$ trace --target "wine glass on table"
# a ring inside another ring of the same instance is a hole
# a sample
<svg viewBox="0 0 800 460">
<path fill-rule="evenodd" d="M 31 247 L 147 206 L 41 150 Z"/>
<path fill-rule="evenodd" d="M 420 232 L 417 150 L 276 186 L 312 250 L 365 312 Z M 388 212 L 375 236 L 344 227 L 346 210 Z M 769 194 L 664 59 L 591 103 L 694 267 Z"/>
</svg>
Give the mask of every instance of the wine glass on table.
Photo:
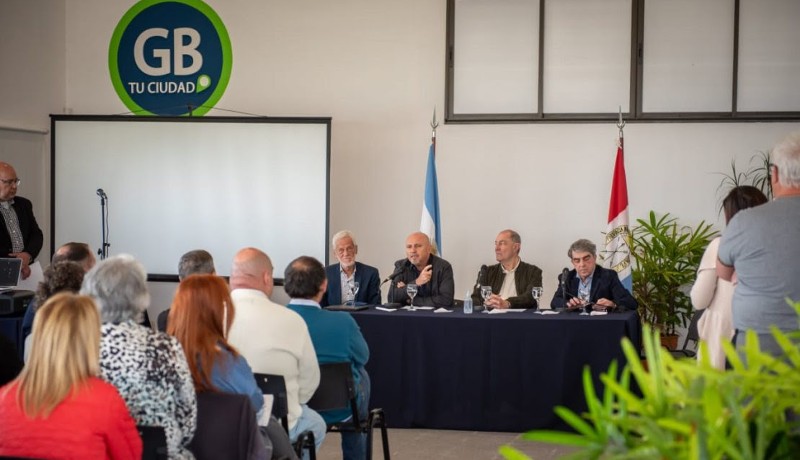
<svg viewBox="0 0 800 460">
<path fill-rule="evenodd" d="M 351 305 L 355 307 L 356 303 L 356 296 L 359 290 L 360 283 L 356 281 L 351 281 L 353 282 L 348 283 L 348 292 L 347 294 L 348 300 L 352 302 Z"/>
<path fill-rule="evenodd" d="M 588 308 L 587 308 L 590 304 L 589 300 L 590 296 L 590 295 L 588 291 L 579 291 L 578 296 L 578 297 L 581 302 L 581 311 L 580 315 L 590 315 L 587 311 Z"/>
<path fill-rule="evenodd" d="M 539 308 L 539 301 L 542 297 L 543 293 L 543 287 L 539 286 L 537 286 L 532 288 L 531 293 L 533 298 L 536 303 L 534 310 L 538 310 Z"/>
<path fill-rule="evenodd" d="M 417 284 L 411 283 L 413 284 L 408 284 L 406 287 L 406 291 L 409 296 L 411 299 L 409 311 L 415 311 L 416 309 L 414 305 L 414 299 L 418 292 L 418 288 Z"/>
<path fill-rule="evenodd" d="M 481 286 L 481 296 L 483 299 L 484 311 L 488 312 L 492 308 L 488 306 L 486 302 L 491 297 L 492 293 L 492 287 L 487 285 L 488 286 Z"/>
</svg>

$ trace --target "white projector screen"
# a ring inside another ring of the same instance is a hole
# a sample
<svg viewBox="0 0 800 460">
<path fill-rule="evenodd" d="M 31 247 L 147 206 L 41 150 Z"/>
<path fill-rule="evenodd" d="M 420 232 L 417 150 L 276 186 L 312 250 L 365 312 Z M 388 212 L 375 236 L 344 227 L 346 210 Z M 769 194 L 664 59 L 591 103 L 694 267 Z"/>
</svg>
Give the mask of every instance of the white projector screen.
<svg viewBox="0 0 800 460">
<path fill-rule="evenodd" d="M 310 255 L 327 264 L 328 207 L 329 203 L 330 118 L 248 118 L 230 117 L 174 118 L 116 116 L 54 116 L 52 120 L 52 158 L 51 241 L 54 248 L 69 241 L 88 242 L 95 251 L 102 243 L 101 207 L 97 189 L 103 189 L 107 196 L 109 255 L 129 253 L 142 262 L 153 280 L 176 280 L 179 257 L 191 249 L 206 249 L 213 255 L 218 274 L 228 276 L 233 255 L 241 248 L 251 246 L 264 250 L 273 260 L 276 278 L 282 278 L 285 266 L 298 255 Z"/>
</svg>

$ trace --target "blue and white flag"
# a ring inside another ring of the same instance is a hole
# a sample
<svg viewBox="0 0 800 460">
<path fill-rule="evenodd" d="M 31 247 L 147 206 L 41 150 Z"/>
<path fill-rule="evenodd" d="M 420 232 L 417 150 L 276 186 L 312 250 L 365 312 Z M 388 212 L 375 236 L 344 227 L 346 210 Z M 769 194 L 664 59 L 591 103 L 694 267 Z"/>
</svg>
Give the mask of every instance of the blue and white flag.
<svg viewBox="0 0 800 460">
<path fill-rule="evenodd" d="M 428 235 L 431 240 L 435 245 L 436 253 L 441 256 L 442 252 L 440 216 L 439 206 L 438 187 L 435 159 L 435 141 L 430 145 L 428 160 L 421 222 L 420 227 L 420 231 Z"/>
</svg>

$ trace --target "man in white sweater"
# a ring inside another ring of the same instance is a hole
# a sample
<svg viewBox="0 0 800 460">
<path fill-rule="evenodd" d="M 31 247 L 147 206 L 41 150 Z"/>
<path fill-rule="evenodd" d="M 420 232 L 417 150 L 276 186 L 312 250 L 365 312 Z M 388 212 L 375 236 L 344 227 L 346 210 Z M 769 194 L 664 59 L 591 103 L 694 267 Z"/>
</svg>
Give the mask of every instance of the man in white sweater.
<svg viewBox="0 0 800 460">
<path fill-rule="evenodd" d="M 233 262 L 230 279 L 231 295 L 235 309 L 235 316 L 227 339 L 245 358 L 254 372 L 281 375 L 285 378 L 289 411 L 288 418 L 290 440 L 294 442 L 302 431 L 312 430 L 318 451 L 326 434 L 326 425 L 322 417 L 306 405 L 319 385 L 320 373 L 315 351 L 305 322 L 298 314 L 270 300 L 274 285 L 272 262 L 265 253 L 255 248 L 244 248 L 237 253 Z"/>
</svg>

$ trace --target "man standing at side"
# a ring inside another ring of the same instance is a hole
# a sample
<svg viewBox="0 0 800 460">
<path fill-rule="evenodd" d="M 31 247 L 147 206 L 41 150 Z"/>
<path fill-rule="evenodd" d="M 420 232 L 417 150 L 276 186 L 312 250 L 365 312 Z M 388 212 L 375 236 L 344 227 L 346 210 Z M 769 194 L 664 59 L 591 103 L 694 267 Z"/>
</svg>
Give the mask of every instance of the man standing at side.
<svg viewBox="0 0 800 460">
<path fill-rule="evenodd" d="M 481 269 L 472 297 L 474 304 L 479 306 L 483 301 L 480 290 L 481 285 L 488 285 L 492 287 L 492 294 L 485 303 L 489 307 L 502 309 L 513 308 L 535 308 L 539 306 L 532 296 L 532 288 L 536 286 L 542 287 L 542 270 L 536 266 L 522 262 L 519 256 L 521 245 L 521 237 L 516 231 L 508 229 L 498 234 L 494 244 L 497 264 L 490 266 L 485 272 Z"/>
<path fill-rule="evenodd" d="M 182 255 L 179 261 L 178 268 L 178 277 L 180 281 L 193 274 L 216 274 L 213 258 L 210 253 L 201 249 L 190 251 Z M 157 329 L 162 332 L 166 332 L 170 309 L 168 308 L 158 315 L 157 320 Z"/>
<path fill-rule="evenodd" d="M 380 282 L 378 269 L 355 261 L 358 250 L 353 233 L 345 229 L 335 234 L 332 239 L 334 253 L 339 263 L 330 265 L 326 269 L 326 274 L 328 281 L 328 288 L 320 303 L 321 306 L 336 305 L 344 303 L 347 297 L 348 286 L 352 286 L 354 282 L 360 283 L 355 299 L 356 304 L 369 304 L 376 305 L 381 303 Z"/>
<path fill-rule="evenodd" d="M 774 198 L 772 202 L 741 211 L 732 218 L 722 235 L 719 247 L 717 269 L 719 277 L 731 281 L 735 272 L 736 280 L 732 305 L 736 347 L 740 350 L 744 344 L 743 335 L 745 330 L 752 329 L 757 333 L 762 351 L 778 356 L 784 354 L 769 330 L 773 325 L 785 332 L 799 329 L 796 312 L 786 302 L 787 298 L 794 301 L 800 300 L 800 245 L 798 239 L 800 224 L 800 131 L 791 134 L 771 151 L 770 177 Z"/>
<path fill-rule="evenodd" d="M 608 310 L 613 309 L 619 311 L 632 310 L 638 308 L 638 303 L 625 288 L 621 283 L 616 271 L 602 267 L 596 264 L 596 245 L 587 239 L 579 239 L 572 244 L 568 251 L 568 256 L 575 268 L 567 273 L 566 280 L 562 280 L 563 274 L 559 275 L 559 286 L 551 302 L 551 308 L 556 309 L 566 308 L 570 310 L 576 310 L 584 306 L 580 294 L 585 293 L 594 310 Z M 566 288 L 566 292 L 562 289 L 562 285 Z"/>
<path fill-rule="evenodd" d="M 367 418 L 370 390 L 370 380 L 364 367 L 369 357 L 368 346 L 357 324 L 349 313 L 322 310 L 318 303 L 326 291 L 328 283 L 323 265 L 313 257 L 303 256 L 291 262 L 285 271 L 285 289 L 291 300 L 288 307 L 299 314 L 308 326 L 319 363 L 350 362 L 354 378 L 359 416 L 363 419 Z M 366 458 L 366 435 L 359 433 L 346 433 L 342 434 L 342 448 L 344 460 L 361 460 Z M 352 415 L 350 410 L 324 411 L 320 413 L 328 424 L 343 421 Z"/>
<path fill-rule="evenodd" d="M 388 301 L 410 304 L 410 298 L 407 293 L 406 285 L 413 283 L 417 285 L 418 291 L 414 301 L 415 306 L 426 306 L 449 307 L 453 305 L 454 295 L 454 286 L 453 271 L 449 262 L 433 254 L 430 239 L 425 233 L 415 232 L 407 237 L 405 248 L 407 258 L 395 261 L 395 270 L 402 270 L 389 290 Z"/>
<path fill-rule="evenodd" d="M 0 225 L 0 257 L 7 257 L 18 258 L 22 260 L 22 279 L 27 279 L 31 273 L 30 265 L 38 255 L 43 245 L 43 234 L 37 223 L 33 213 L 31 202 L 25 198 L 16 195 L 18 186 L 21 182 L 12 166 L 4 162 L 0 162 L 0 212 L 4 221 L 4 225 Z"/>
<path fill-rule="evenodd" d="M 306 324 L 298 314 L 281 305 L 273 302 L 269 299 L 274 287 L 272 262 L 265 253 L 255 248 L 244 248 L 235 255 L 230 276 L 231 297 L 235 308 L 235 316 L 227 339 L 245 358 L 255 373 L 283 375 L 287 389 L 289 437 L 294 443 L 300 433 L 311 429 L 315 438 L 316 450 L 320 448 L 326 433 L 326 424 L 322 417 L 306 405 L 318 387 L 320 375 L 316 354 Z"/>
</svg>

